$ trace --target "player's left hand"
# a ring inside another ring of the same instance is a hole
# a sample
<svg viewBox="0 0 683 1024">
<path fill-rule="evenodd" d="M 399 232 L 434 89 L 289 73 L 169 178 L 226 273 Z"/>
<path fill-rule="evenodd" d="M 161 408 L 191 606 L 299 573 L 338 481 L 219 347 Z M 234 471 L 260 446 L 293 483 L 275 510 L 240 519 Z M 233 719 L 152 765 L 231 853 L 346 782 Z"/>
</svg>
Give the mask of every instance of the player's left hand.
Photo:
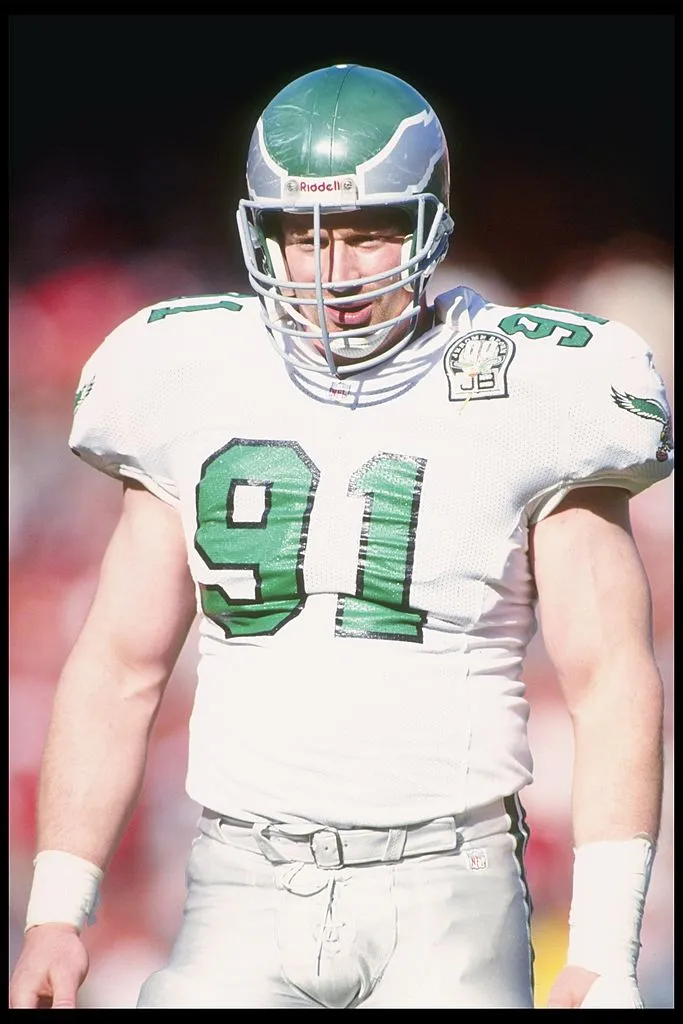
<svg viewBox="0 0 683 1024">
<path fill-rule="evenodd" d="M 622 976 L 602 976 L 578 966 L 566 966 L 559 974 L 549 994 L 547 1008 L 608 1008 L 617 1009 L 644 1008 L 635 977 L 626 973 Z"/>
</svg>

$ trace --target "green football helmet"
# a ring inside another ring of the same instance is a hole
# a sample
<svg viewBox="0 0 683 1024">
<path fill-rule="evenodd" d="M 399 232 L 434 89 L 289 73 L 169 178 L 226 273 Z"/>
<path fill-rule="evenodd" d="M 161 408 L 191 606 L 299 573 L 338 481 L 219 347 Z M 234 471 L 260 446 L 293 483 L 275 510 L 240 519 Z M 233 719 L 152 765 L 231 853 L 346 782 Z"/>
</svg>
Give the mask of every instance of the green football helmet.
<svg viewBox="0 0 683 1024">
<path fill-rule="evenodd" d="M 432 107 L 413 87 L 389 73 L 363 66 L 342 64 L 307 73 L 282 89 L 265 108 L 252 134 L 247 163 L 248 198 L 240 201 L 236 217 L 249 281 L 261 300 L 263 319 L 281 355 L 292 362 L 340 376 L 378 364 L 409 342 L 415 331 L 423 294 L 430 276 L 446 254 L 453 225 L 449 212 L 449 156 L 443 129 Z M 370 327 L 333 331 L 326 327 L 325 306 L 357 303 L 357 296 L 325 298 L 320 253 L 321 218 L 326 214 L 352 211 L 370 207 L 396 207 L 408 213 L 411 227 L 402 249 L 401 264 L 386 273 L 335 284 L 340 291 L 373 285 L 365 294 L 368 299 L 403 287 L 409 291 L 412 300 L 398 317 Z M 289 281 L 277 234 L 277 212 L 312 214 L 316 275 L 313 284 Z M 373 356 L 395 324 L 408 321 L 405 332 L 395 346 Z M 301 311 L 305 305 L 317 305 L 320 327 L 314 327 Z M 309 343 L 314 339 L 323 344 L 325 361 Z M 341 355 L 356 361 L 340 365 L 336 358 Z"/>
</svg>

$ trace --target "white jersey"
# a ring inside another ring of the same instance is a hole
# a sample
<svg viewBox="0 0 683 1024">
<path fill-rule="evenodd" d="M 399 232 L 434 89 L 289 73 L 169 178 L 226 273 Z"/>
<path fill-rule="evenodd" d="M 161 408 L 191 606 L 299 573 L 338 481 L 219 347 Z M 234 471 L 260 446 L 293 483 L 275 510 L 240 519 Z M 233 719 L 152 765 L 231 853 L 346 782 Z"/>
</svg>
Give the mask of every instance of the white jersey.
<svg viewBox="0 0 683 1024">
<path fill-rule="evenodd" d="M 187 789 L 191 799 L 240 819 L 310 820 L 340 826 L 392 826 L 459 812 L 518 791 L 532 779 L 522 664 L 536 627 L 534 586 L 528 559 L 528 527 L 549 513 L 572 488 L 589 484 L 615 485 L 635 494 L 672 472 L 670 411 L 648 347 L 629 327 L 585 314 L 538 305 L 518 309 L 489 303 L 468 288 L 459 288 L 436 299 L 436 326 L 384 364 L 342 380 L 294 368 L 278 356 L 261 322 L 259 300 L 234 294 L 176 299 L 141 310 L 108 336 L 83 369 L 69 444 L 81 458 L 114 477 L 133 477 L 180 511 L 200 618 L 198 681 L 191 720 Z"/>
</svg>

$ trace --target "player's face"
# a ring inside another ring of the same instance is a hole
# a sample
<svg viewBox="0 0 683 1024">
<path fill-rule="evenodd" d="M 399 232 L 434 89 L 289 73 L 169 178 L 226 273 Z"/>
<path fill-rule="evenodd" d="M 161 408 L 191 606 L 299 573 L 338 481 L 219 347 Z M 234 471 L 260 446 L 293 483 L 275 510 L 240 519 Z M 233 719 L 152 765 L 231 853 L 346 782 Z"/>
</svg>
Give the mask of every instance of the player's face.
<svg viewBox="0 0 683 1024">
<path fill-rule="evenodd" d="M 349 330 L 377 325 L 400 314 L 412 299 L 406 288 L 399 288 L 372 298 L 364 298 L 365 294 L 399 280 L 399 273 L 384 280 L 335 289 L 335 282 L 350 281 L 386 272 L 400 265 L 402 246 L 410 226 L 398 210 L 367 210 L 321 217 L 321 251 L 324 297 L 330 304 L 326 306 L 326 326 L 329 331 Z M 283 251 L 290 279 L 297 282 L 313 282 L 315 278 L 315 262 L 312 216 L 284 214 L 281 222 Z M 304 305 L 299 309 L 313 325 L 320 326 L 318 306 Z M 335 306 L 334 299 L 357 296 L 357 302 Z M 296 293 L 309 298 L 313 293 L 308 290 Z"/>
</svg>

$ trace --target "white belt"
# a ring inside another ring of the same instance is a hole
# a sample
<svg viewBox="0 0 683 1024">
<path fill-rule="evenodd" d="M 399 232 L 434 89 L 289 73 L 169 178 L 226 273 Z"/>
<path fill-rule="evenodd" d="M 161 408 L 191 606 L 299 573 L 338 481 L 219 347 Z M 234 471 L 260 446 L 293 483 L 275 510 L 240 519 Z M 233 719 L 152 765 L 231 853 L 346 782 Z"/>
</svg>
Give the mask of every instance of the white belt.
<svg viewBox="0 0 683 1024">
<path fill-rule="evenodd" d="M 340 829 L 318 824 L 285 824 L 265 822 L 243 822 L 205 809 L 202 817 L 206 830 L 230 845 L 261 853 L 274 863 L 298 862 L 315 863 L 318 867 L 332 869 L 348 866 L 398 861 L 404 858 L 433 853 L 458 851 L 464 839 L 459 816 L 440 817 L 424 823 L 388 829 L 370 829 L 362 828 Z M 462 826 L 466 827 L 492 818 L 501 813 L 501 800 L 491 805 L 463 815 Z"/>
</svg>

